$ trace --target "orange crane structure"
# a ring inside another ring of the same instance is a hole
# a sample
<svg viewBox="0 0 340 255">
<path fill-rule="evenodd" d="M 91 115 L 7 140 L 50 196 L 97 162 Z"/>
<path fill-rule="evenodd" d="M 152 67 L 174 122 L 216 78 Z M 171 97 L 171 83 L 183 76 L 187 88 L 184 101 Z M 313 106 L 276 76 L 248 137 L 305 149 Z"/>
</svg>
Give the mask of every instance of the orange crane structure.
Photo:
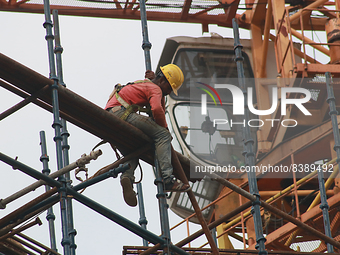
<svg viewBox="0 0 340 255">
<path fill-rule="evenodd" d="M 212 165 L 223 162 L 218 159 L 233 151 L 220 143 L 214 150 L 214 160 L 209 161 L 206 154 L 184 149 L 191 147 L 186 137 L 191 128 L 172 117 L 174 131 L 184 154 L 172 150 L 172 157 L 175 174 L 184 181 L 193 181 L 193 187 L 186 195 L 174 195 L 169 203 L 172 210 L 183 218 L 182 224 L 189 221 L 201 224 L 202 229 L 175 244 L 165 244 L 164 239 L 138 229 L 112 212 L 102 211 L 103 215 L 120 224 L 151 242 L 155 246 L 123 246 L 123 254 L 167 254 L 168 249 L 177 254 L 304 254 L 311 253 L 340 252 L 340 179 L 338 165 L 340 159 L 339 120 L 335 112 L 340 107 L 336 102 L 340 97 L 337 79 L 340 75 L 340 1 L 314 0 L 248 0 L 156 1 L 150 0 L 145 3 L 148 20 L 202 24 L 202 32 L 207 32 L 210 24 L 231 28 L 236 21 L 238 26 L 250 32 L 251 40 L 241 40 L 248 73 L 247 78 L 252 78 L 254 98 L 252 108 L 258 115 L 255 136 L 255 163 L 258 192 L 251 192 L 249 185 L 247 173 L 241 171 L 243 164 L 237 165 L 237 175 L 220 177 L 210 176 L 215 181 L 194 179 L 190 173 L 200 161 Z M 138 156 L 147 163 L 154 164 L 151 142 L 145 134 L 73 92 L 4 55 L 0 54 L 0 85 L 25 99 L 18 109 L 30 101 L 53 113 L 53 99 L 50 92 L 50 86 L 57 88 L 59 97 L 59 113 L 61 117 L 94 135 L 132 153 L 98 172 L 98 177 L 108 173 L 130 157 Z M 182 37 L 168 38 L 158 66 L 171 62 L 178 64 L 186 77 L 198 78 L 196 69 L 202 62 L 207 69 L 220 67 L 230 71 L 231 78 L 237 78 L 236 64 L 224 63 L 225 55 L 209 57 L 205 50 L 214 48 L 220 51 L 230 51 L 239 47 L 233 39 L 218 38 L 188 38 Z M 67 0 L 62 3 L 51 1 L 50 8 L 63 15 L 128 19 L 141 19 L 140 3 L 134 0 L 119 1 Z M 59 189 L 54 188 L 0 220 L 0 254 L 27 254 L 28 245 L 14 237 L 22 230 L 14 228 L 27 217 L 31 217 L 59 201 L 54 195 Z M 44 13 L 44 4 L 38 0 L 0 0 L 0 11 L 38 13 Z M 60 183 L 37 174 L 31 169 L 1 154 L 1 160 L 46 182 L 51 186 L 60 188 Z M 236 131 L 232 128 L 216 131 L 230 148 L 236 147 Z M 66 188 L 70 195 L 92 208 L 98 206 L 76 192 L 84 187 Z M 196 248 L 184 246 L 204 233 L 208 243 Z M 176 105 L 190 104 L 182 98 L 173 98 L 169 102 L 169 108 L 177 110 Z M 307 36 L 316 32 L 325 34 L 325 41 L 316 42 Z M 42 254 L 59 254 L 50 248 L 35 242 Z M 190 62 L 184 49 L 199 49 L 195 59 Z M 310 92 L 310 98 L 302 105 L 290 103 L 304 99 L 301 90 Z M 234 249 L 228 237 L 233 237 L 243 245 L 244 249 Z M 257 205 L 261 208 L 257 219 L 253 210 Z M 270 113 L 258 114 L 271 108 L 276 100 L 276 105 Z M 211 234 L 212 228 L 217 235 L 217 244 Z M 323 60 L 310 52 L 317 51 Z M 8 200 L 0 202 L 3 209 Z M 259 248 L 259 244 L 265 244 L 265 250 Z M 207 187 L 211 182 L 219 184 Z M 304 113 L 301 109 L 305 109 L 310 115 Z M 211 248 L 202 248 L 208 244 Z"/>
</svg>

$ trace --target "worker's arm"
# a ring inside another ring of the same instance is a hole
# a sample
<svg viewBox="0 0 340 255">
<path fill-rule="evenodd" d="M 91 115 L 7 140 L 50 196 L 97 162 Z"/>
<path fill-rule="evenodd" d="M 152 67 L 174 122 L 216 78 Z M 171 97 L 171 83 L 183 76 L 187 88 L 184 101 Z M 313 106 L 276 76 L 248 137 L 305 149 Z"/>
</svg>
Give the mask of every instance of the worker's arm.
<svg viewBox="0 0 340 255">
<path fill-rule="evenodd" d="M 154 87 L 148 90 L 148 96 L 149 104 L 150 104 L 153 116 L 154 119 L 157 124 L 163 127 L 167 128 L 167 125 L 165 117 L 165 109 L 163 108 L 162 101 L 163 96 L 160 88 L 154 86 Z"/>
</svg>

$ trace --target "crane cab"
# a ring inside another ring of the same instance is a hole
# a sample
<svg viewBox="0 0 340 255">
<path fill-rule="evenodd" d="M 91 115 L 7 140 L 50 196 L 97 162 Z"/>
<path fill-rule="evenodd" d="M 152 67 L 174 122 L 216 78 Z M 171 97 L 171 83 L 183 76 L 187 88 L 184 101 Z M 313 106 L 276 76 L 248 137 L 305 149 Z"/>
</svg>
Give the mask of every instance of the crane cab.
<svg viewBox="0 0 340 255">
<path fill-rule="evenodd" d="M 172 92 L 166 99 L 166 116 L 170 131 L 174 139 L 172 143 L 175 150 L 190 158 L 195 165 L 204 169 L 213 166 L 234 166 L 238 168 L 244 164 L 243 149 L 242 124 L 234 124 L 241 123 L 243 116 L 237 117 L 232 115 L 233 98 L 229 90 L 221 88 L 217 88 L 216 84 L 231 84 L 239 88 L 237 68 L 234 52 L 234 40 L 230 38 L 214 37 L 205 37 L 195 38 L 182 36 L 167 38 L 156 72 L 164 65 L 172 63 L 180 67 L 184 75 L 184 82 L 178 93 L 178 97 Z M 191 185 L 201 209 L 217 198 L 221 189 L 219 184 L 203 178 L 201 181 L 197 181 Z M 181 217 L 185 218 L 194 212 L 186 193 L 176 193 L 171 196 L 169 203 L 172 210 Z M 255 93 L 254 77 L 251 65 L 252 60 L 251 51 L 251 45 L 249 40 L 242 40 L 244 62 L 243 63 L 247 87 L 252 87 Z M 209 219 L 212 213 L 211 208 L 203 211 L 204 216 Z M 193 172 L 191 178 L 202 178 L 204 174 Z M 213 122 L 217 119 L 223 119 L 226 124 L 217 124 Z M 251 130 L 253 138 L 256 142 L 256 127 Z M 256 104 L 256 96 L 253 92 L 253 103 Z M 202 113 L 202 106 L 206 111 Z M 202 102 L 202 98 L 207 101 Z M 194 218 L 190 220 L 195 222 Z"/>
</svg>

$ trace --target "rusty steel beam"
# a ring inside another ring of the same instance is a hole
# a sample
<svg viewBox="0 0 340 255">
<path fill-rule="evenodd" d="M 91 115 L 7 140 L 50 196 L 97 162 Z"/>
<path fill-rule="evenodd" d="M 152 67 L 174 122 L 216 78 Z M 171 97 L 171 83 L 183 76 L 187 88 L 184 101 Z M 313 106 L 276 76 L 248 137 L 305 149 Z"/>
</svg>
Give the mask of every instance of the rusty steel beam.
<svg viewBox="0 0 340 255">
<path fill-rule="evenodd" d="M 21 239 L 15 236 L 13 236 L 12 239 L 17 242 L 24 246 L 25 246 L 30 249 L 35 251 L 39 253 L 37 254 L 42 254 L 46 253 L 46 250 L 44 251 L 33 245 L 24 240 Z M 52 254 L 54 253 L 49 253 Z"/>
<path fill-rule="evenodd" d="M 14 255 L 36 255 L 36 254 L 29 250 L 25 248 L 21 245 L 10 239 L 9 239 L 2 242 L 0 243 L 0 251 L 3 252 L 9 252 L 9 254 Z M 3 248 L 2 250 L 1 248 L 2 246 Z M 4 249 L 6 250 L 3 250 Z"/>
<path fill-rule="evenodd" d="M 205 220 L 197 202 L 194 194 L 192 190 L 190 188 L 190 190 L 186 192 L 196 213 L 197 218 L 202 227 L 202 228 L 211 248 L 212 252 L 212 254 L 217 255 L 219 254 L 219 252 L 216 244 L 213 238 Z M 173 168 L 178 170 L 178 173 L 179 177 L 182 181 L 182 182 L 187 184 L 189 183 L 184 171 L 182 167 L 175 151 L 171 145 L 171 155 Z"/>
<path fill-rule="evenodd" d="M 181 18 L 182 20 L 186 20 L 188 17 L 190 8 L 192 1 L 193 0 L 185 0 L 182 10 L 181 14 Z"/>
<path fill-rule="evenodd" d="M 1 231 L 0 232 L 0 236 L 4 234 L 5 229 L 4 227 L 22 214 L 30 208 L 36 205 L 47 198 L 51 197 L 54 194 L 58 192 L 57 188 L 52 188 L 52 189 L 47 192 L 46 192 L 29 202 L 17 209 L 9 214 L 5 216 L 0 219 L 0 227 Z"/>
<path fill-rule="evenodd" d="M 53 250 L 47 246 L 41 243 L 26 235 L 22 233 L 18 233 L 17 236 L 19 236 L 24 239 L 38 246 L 47 251 L 51 254 L 61 255 L 61 254 Z"/>
<path fill-rule="evenodd" d="M 52 200 L 51 198 L 48 202 L 50 203 L 45 203 L 45 205 L 39 207 L 38 209 L 34 208 L 35 209 L 37 210 L 30 212 L 24 216 L 22 215 L 17 216 L 19 217 L 14 218 L 14 223 L 9 222 L 9 224 L 5 227 L 0 230 L 1 233 L 4 233 L 9 231 L 16 226 L 28 220 L 46 210 L 55 204 L 59 202 L 59 200 L 58 196 L 54 196 Z"/>
<path fill-rule="evenodd" d="M 121 151 L 132 152 L 137 148 L 141 148 L 148 143 L 152 143 L 152 140 L 137 128 L 124 121 L 68 89 L 60 85 L 58 86 L 59 100 L 61 115 L 64 119 L 80 127 L 94 135 L 108 141 L 117 146 Z M 8 83 L 30 95 L 40 90 L 47 85 L 51 85 L 53 81 L 45 77 L 25 66 L 0 53 L 0 78 L 4 80 Z M 190 163 L 181 153 L 176 152 L 188 177 L 189 175 Z M 38 96 L 38 99 L 48 105 L 52 103 L 51 93 L 43 93 Z M 141 155 L 141 159 L 152 165 L 154 164 L 153 155 L 151 151 Z M 178 171 L 174 169 L 175 175 Z"/>
<path fill-rule="evenodd" d="M 225 2 L 225 3 L 229 4 L 229 5 L 227 9 L 225 9 L 226 21 L 227 23 L 231 23 L 233 18 L 236 16 L 236 13 L 238 9 L 238 7 L 240 0 L 225 0 L 221 2 Z"/>
<path fill-rule="evenodd" d="M 209 11 L 218 8 L 223 8 L 224 5 L 216 1 L 216 5 L 212 5 L 195 13 L 190 13 L 190 8 L 192 8 L 192 0 L 186 0 L 180 12 L 167 12 L 147 11 L 148 20 L 160 21 L 203 24 L 201 25 L 206 26 L 209 24 L 215 24 L 224 27 L 232 27 L 231 19 L 235 17 L 238 21 L 241 28 L 249 29 L 251 24 L 251 19 L 245 18 L 251 11 L 246 11 L 241 14 L 236 13 L 237 9 L 236 3 L 240 0 L 226 0 L 225 3 L 233 3 L 228 8 L 224 8 L 226 12 L 216 15 L 212 15 L 208 14 Z M 61 15 L 110 18 L 121 19 L 140 20 L 139 5 L 134 6 L 136 1 L 129 2 L 122 8 L 120 4 L 123 1 L 113 1 L 118 6 L 111 8 L 94 8 L 79 6 L 51 5 L 51 9 L 57 9 Z M 33 4 L 27 3 L 27 0 L 10 3 L 3 0 L 0 0 L 0 11 L 33 13 L 43 13 L 43 4 Z M 311 19 L 312 26 L 308 23 L 304 24 L 304 28 L 310 30 L 324 31 L 324 26 L 327 21 L 326 18 L 312 18 Z M 300 29 L 300 24 L 293 19 L 292 27 L 296 29 Z"/>
<path fill-rule="evenodd" d="M 215 24 L 219 26 L 228 27 L 232 27 L 231 20 L 229 23 L 225 18 L 225 14 L 210 15 L 206 12 L 210 10 L 220 6 L 218 3 L 216 6 L 210 7 L 200 12 L 193 14 L 188 14 L 187 18 L 183 19 L 182 12 L 175 13 L 171 12 L 159 12 L 153 11 L 147 12 L 148 20 L 159 21 L 178 22 L 182 23 L 211 24 Z M 140 20 L 140 13 L 137 9 L 130 11 L 123 8 L 121 9 L 106 9 L 82 7 L 77 7 L 57 5 L 51 5 L 51 9 L 57 9 L 60 15 L 80 16 L 91 17 L 97 17 L 121 19 Z M 18 12 L 35 13 L 43 13 L 43 5 L 37 4 L 33 4 L 23 3 L 19 7 L 15 6 L 5 5 L 0 6 L 0 11 Z M 241 19 L 239 26 L 243 28 L 248 28 L 250 24 L 248 24 Z M 239 14 L 235 14 L 236 19 L 242 16 Z"/>
<path fill-rule="evenodd" d="M 0 242 L 15 235 L 16 234 L 21 232 L 27 229 L 36 225 L 42 225 L 42 223 L 39 217 L 38 216 L 35 220 L 17 229 L 12 230 L 8 233 L 0 237 Z"/>
<path fill-rule="evenodd" d="M 0 121 L 14 113 L 25 106 L 32 102 L 38 97 L 40 93 L 44 93 L 49 87 L 47 84 L 42 90 L 38 91 L 35 93 L 27 97 L 22 101 L 12 107 L 0 114 Z"/>
</svg>

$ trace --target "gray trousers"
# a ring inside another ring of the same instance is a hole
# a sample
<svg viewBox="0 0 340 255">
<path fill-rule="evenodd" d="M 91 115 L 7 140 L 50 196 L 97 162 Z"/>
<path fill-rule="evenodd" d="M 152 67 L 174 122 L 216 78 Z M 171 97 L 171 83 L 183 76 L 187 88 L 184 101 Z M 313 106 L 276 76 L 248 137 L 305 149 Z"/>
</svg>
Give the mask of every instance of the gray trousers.
<svg viewBox="0 0 340 255">
<path fill-rule="evenodd" d="M 156 153 L 157 158 L 161 171 L 163 180 L 165 181 L 172 176 L 173 168 L 171 164 L 171 135 L 167 129 L 157 124 L 152 118 L 132 112 L 127 118 L 126 121 L 136 127 L 142 131 L 151 138 L 154 142 Z M 131 168 L 129 169 L 121 175 L 121 178 L 125 177 L 129 177 L 132 182 L 135 180 L 134 174 L 135 170 L 138 164 L 138 157 L 127 162 L 131 164 Z M 116 109 L 116 107 L 109 111 L 120 118 L 123 114 L 125 112 L 125 108 L 123 107 L 117 111 L 111 111 Z"/>
</svg>

